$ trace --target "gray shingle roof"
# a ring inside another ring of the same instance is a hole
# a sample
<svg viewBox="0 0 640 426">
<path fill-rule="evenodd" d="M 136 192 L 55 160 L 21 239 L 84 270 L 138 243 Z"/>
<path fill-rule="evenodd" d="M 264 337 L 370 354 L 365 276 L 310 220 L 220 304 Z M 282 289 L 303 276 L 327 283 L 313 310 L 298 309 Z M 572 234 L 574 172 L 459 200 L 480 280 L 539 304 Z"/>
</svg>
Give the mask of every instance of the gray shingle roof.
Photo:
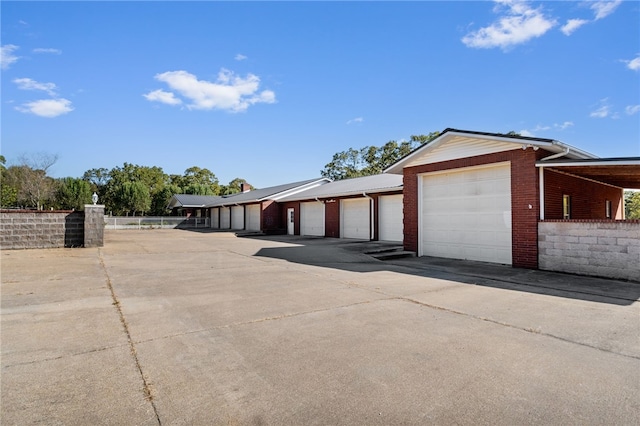
<svg viewBox="0 0 640 426">
<path fill-rule="evenodd" d="M 330 183 L 279 199 L 280 202 L 305 200 L 312 200 L 316 198 L 326 198 L 347 196 L 354 195 L 370 194 L 403 190 L 403 178 L 401 175 L 389 174 L 379 174 L 375 175 L 334 181 Z"/>
<path fill-rule="evenodd" d="M 300 191 L 317 186 L 326 184 L 331 181 L 326 178 L 317 178 L 308 180 L 280 185 L 261 189 L 257 189 L 241 193 L 233 194 L 221 197 L 207 204 L 206 207 L 214 207 L 238 204 L 249 204 L 269 199 L 276 200 L 288 195 L 294 194 Z"/>
<path fill-rule="evenodd" d="M 183 194 L 174 194 L 170 200 L 168 204 L 168 208 L 171 209 L 177 207 L 190 207 L 194 208 L 203 207 L 210 203 L 215 202 L 216 199 L 221 198 L 220 196 L 203 195 Z"/>
</svg>

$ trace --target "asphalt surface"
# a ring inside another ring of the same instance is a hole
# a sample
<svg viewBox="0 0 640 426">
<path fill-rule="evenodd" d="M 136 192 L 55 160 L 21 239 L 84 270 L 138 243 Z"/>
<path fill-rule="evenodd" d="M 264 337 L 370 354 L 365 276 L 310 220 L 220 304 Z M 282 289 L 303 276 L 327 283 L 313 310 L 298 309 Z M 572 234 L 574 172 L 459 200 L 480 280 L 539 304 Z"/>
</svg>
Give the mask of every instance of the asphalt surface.
<svg viewBox="0 0 640 426">
<path fill-rule="evenodd" d="M 640 284 L 428 257 L 381 261 L 363 253 L 380 246 L 374 243 L 294 237 L 240 238 L 231 233 L 178 230 L 107 231 L 103 248 L 1 251 L 1 425 L 61 424 L 160 425 L 328 425 L 456 424 L 461 425 L 593 424 L 640 425 Z"/>
</svg>

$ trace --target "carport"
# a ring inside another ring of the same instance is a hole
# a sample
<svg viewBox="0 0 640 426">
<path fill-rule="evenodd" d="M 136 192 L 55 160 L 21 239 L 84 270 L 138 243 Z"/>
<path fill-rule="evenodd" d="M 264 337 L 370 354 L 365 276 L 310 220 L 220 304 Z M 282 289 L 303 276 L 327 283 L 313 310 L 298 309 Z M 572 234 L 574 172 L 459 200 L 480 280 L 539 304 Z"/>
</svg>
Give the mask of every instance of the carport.
<svg viewBox="0 0 640 426">
<path fill-rule="evenodd" d="M 546 192 L 550 189 L 545 185 L 545 171 L 551 171 L 562 174 L 568 177 L 574 177 L 583 181 L 607 185 L 620 191 L 620 200 L 612 200 L 612 208 L 619 204 L 620 210 L 617 216 L 612 212 L 608 212 L 606 202 L 603 208 L 605 218 L 597 214 L 587 219 L 624 219 L 623 189 L 640 189 L 640 157 L 630 157 L 628 158 L 603 158 L 574 160 L 560 159 L 536 162 L 536 166 L 539 170 L 540 194 L 540 220 L 546 219 L 545 209 Z"/>
</svg>

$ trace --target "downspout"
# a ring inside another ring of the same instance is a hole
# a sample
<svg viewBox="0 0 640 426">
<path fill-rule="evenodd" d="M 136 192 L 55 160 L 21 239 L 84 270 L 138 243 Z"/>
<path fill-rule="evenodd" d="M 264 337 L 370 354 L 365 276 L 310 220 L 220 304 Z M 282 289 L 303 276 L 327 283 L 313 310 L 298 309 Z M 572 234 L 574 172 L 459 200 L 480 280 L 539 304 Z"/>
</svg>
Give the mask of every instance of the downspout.
<svg viewBox="0 0 640 426">
<path fill-rule="evenodd" d="M 370 240 L 374 240 L 375 238 L 374 217 L 374 199 L 368 195 L 363 191 L 362 195 L 370 200 Z"/>
</svg>

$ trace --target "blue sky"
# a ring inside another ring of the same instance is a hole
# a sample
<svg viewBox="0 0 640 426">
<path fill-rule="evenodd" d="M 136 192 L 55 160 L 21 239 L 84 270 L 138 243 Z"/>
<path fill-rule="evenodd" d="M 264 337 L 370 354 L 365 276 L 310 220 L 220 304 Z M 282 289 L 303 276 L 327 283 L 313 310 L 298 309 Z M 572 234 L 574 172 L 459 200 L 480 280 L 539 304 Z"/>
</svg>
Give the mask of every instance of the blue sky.
<svg viewBox="0 0 640 426">
<path fill-rule="evenodd" d="M 562 141 L 602 157 L 640 156 L 640 3 L 636 1 L 540 2 L 459 2 L 17 2 L 1 1 L 2 84 L 1 151 L 11 165 L 21 156 L 47 152 L 60 157 L 49 173 L 55 177 L 79 177 L 90 168 L 121 166 L 124 162 L 161 167 L 168 174 L 181 174 L 191 165 L 211 169 L 223 185 L 239 176 L 259 188 L 316 177 L 336 152 L 403 139 L 449 127 L 486 132 L 516 132 Z"/>
</svg>

